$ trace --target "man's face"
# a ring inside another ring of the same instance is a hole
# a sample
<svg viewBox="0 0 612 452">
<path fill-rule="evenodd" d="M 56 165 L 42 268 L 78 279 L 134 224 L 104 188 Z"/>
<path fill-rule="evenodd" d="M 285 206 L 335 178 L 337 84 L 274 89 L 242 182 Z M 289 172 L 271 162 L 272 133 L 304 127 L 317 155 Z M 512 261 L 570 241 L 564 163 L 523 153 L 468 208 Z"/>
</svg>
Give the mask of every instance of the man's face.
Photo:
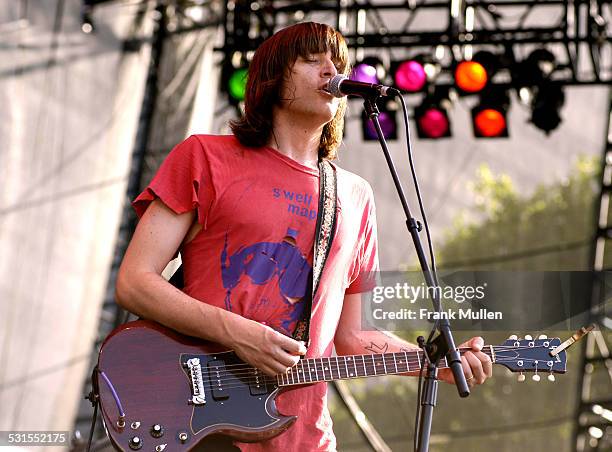
<svg viewBox="0 0 612 452">
<path fill-rule="evenodd" d="M 297 116 L 302 116 L 320 124 L 324 124 L 332 120 L 336 113 L 340 100 L 324 90 L 329 80 L 339 73 L 331 57 L 331 52 L 312 54 L 306 58 L 298 57 L 288 74 L 282 86 L 280 108 L 289 111 Z"/>
</svg>

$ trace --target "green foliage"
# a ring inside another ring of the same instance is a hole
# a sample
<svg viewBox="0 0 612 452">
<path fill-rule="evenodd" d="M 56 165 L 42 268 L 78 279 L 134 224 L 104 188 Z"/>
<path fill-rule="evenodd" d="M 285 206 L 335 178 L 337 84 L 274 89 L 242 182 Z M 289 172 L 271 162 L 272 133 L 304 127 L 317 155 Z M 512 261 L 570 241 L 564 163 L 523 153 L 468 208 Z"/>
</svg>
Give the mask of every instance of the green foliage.
<svg viewBox="0 0 612 452">
<path fill-rule="evenodd" d="M 495 175 L 485 164 L 479 168 L 476 181 L 469 185 L 476 198 L 476 213 L 480 220 L 469 220 L 466 212 L 458 215 L 452 227 L 447 231 L 444 243 L 438 247 L 438 264 L 442 267 L 495 270 L 582 270 L 588 268 L 590 246 L 594 231 L 594 217 L 593 210 L 597 184 L 598 161 L 590 157 L 581 157 L 576 164 L 574 173 L 566 180 L 561 183 L 538 187 L 531 196 L 521 197 L 507 175 Z"/>
<path fill-rule="evenodd" d="M 482 270 L 583 270 L 589 268 L 589 253 L 595 226 L 593 208 L 598 185 L 598 160 L 590 157 L 581 157 L 577 162 L 571 176 L 564 182 L 540 186 L 531 194 L 523 197 L 507 175 L 496 175 L 485 165 L 480 166 L 476 179 L 470 186 L 477 200 L 471 217 L 465 212 L 458 215 L 443 242 L 437 246 L 439 268 Z M 557 377 L 557 383 L 550 383 L 544 377 L 540 383 L 529 380 L 520 384 L 516 382 L 516 374 L 510 374 L 500 366 L 494 366 L 494 376 L 487 384 L 476 388 L 468 399 L 460 399 L 453 386 L 441 383 L 432 431 L 431 451 L 509 452 L 519 450 L 538 452 L 546 450 L 571 451 L 572 432 L 582 349 L 578 346 L 568 350 L 568 373 Z M 368 380 L 356 380 L 349 383 L 366 416 L 393 450 L 411 450 L 416 402 L 416 378 L 385 377 Z M 338 442 L 338 451 L 366 451 L 370 449 L 340 401 L 332 393 L 330 401 Z M 488 344 L 500 344 L 511 332 L 487 332 L 485 339 Z M 471 337 L 470 332 L 456 332 L 456 340 L 460 342 Z M 558 336 L 566 337 L 568 332 L 558 332 Z"/>
</svg>

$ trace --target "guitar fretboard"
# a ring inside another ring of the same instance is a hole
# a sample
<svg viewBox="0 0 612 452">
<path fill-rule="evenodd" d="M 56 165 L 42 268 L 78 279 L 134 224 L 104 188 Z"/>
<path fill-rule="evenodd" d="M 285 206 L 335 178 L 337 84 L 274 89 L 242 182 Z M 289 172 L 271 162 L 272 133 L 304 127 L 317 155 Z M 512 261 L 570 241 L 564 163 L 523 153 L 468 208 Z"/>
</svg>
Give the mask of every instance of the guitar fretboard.
<svg viewBox="0 0 612 452">
<path fill-rule="evenodd" d="M 287 386 L 343 379 L 357 378 L 398 374 L 419 371 L 424 364 L 424 356 L 422 350 L 377 354 L 351 355 L 302 359 L 285 374 L 277 376 L 277 382 L 279 386 Z M 481 350 L 495 361 L 495 355 L 492 347 L 488 346 Z M 448 364 L 445 357 L 438 364 L 438 368 L 447 368 Z"/>
</svg>

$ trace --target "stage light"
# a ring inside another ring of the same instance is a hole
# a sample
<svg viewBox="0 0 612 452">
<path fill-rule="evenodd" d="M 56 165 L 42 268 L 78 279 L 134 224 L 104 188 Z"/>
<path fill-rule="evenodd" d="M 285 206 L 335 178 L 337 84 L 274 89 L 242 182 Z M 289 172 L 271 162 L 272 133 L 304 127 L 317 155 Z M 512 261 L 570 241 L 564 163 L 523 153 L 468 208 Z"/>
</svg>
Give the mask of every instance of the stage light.
<svg viewBox="0 0 612 452">
<path fill-rule="evenodd" d="M 455 71 L 455 83 L 460 90 L 467 93 L 475 93 L 480 91 L 486 86 L 488 79 L 487 73 L 484 67 L 480 63 L 473 61 L 462 61 L 457 67 Z"/>
<path fill-rule="evenodd" d="M 398 107 L 397 103 L 392 100 L 380 100 L 378 104 L 380 112 L 379 119 L 381 129 L 385 138 L 389 140 L 393 140 L 397 139 L 397 126 L 396 115 Z M 365 111 L 362 111 L 361 121 L 362 123 L 362 135 L 364 141 L 377 141 L 378 137 L 374 126 L 368 117 Z"/>
<path fill-rule="evenodd" d="M 427 95 L 419 106 L 415 108 L 414 115 L 417 128 L 417 134 L 419 138 L 426 139 L 437 139 L 451 136 L 451 126 L 448 112 L 452 104 L 449 95 L 449 91 L 448 87 L 444 88 L 437 86 L 433 92 Z"/>
<path fill-rule="evenodd" d="M 430 106 L 425 108 L 418 107 L 415 111 L 415 117 L 417 125 L 417 133 L 420 138 L 429 139 L 436 139 L 450 136 L 450 123 L 448 115 L 444 109 L 434 106 Z"/>
<path fill-rule="evenodd" d="M 508 137 L 507 115 L 507 111 L 509 107 L 509 98 L 507 93 L 504 89 L 498 88 L 490 88 L 481 95 L 480 103 L 475 107 L 471 111 L 474 136 L 480 138 L 491 138 Z"/>
<path fill-rule="evenodd" d="M 386 70 L 382 62 L 378 58 L 372 57 L 367 57 L 355 64 L 350 75 L 350 79 L 367 83 L 374 83 L 379 84 L 386 76 Z"/>
<path fill-rule="evenodd" d="M 474 132 L 477 137 L 494 137 L 507 136 L 507 131 L 504 136 L 504 133 L 507 129 L 506 120 L 504 114 L 500 110 L 492 108 L 483 108 L 475 111 L 473 120 L 474 122 Z"/>
<path fill-rule="evenodd" d="M 435 79 L 440 70 L 439 65 L 435 64 L 432 58 L 425 55 L 418 55 L 408 60 L 391 63 L 391 72 L 393 75 L 394 86 L 399 89 L 405 92 L 412 93 L 421 91 L 426 87 L 427 83 Z"/>
<path fill-rule="evenodd" d="M 513 67 L 512 74 L 513 82 L 518 91 L 522 88 L 527 88 L 539 85 L 549 80 L 551 75 L 557 67 L 555 56 L 549 51 L 543 48 L 539 48 L 530 53 L 526 59 L 518 63 Z"/>
<path fill-rule="evenodd" d="M 455 70 L 455 83 L 462 94 L 471 94 L 480 92 L 486 88 L 490 83 L 493 77 L 501 66 L 501 56 L 492 53 L 488 51 L 478 51 L 471 60 L 459 62 Z"/>
<path fill-rule="evenodd" d="M 534 88 L 536 93 L 532 103 L 532 111 L 531 122 L 538 128 L 543 130 L 548 136 L 552 130 L 557 128 L 561 122 L 560 110 L 565 102 L 565 97 L 562 86 L 547 84 Z"/>
<path fill-rule="evenodd" d="M 227 87 L 228 93 L 231 99 L 237 102 L 243 101 L 245 97 L 248 68 L 237 68 L 230 76 L 228 80 Z"/>
<path fill-rule="evenodd" d="M 396 86 L 403 91 L 412 92 L 418 92 L 424 87 L 427 81 L 424 65 L 417 61 L 411 60 L 400 63 L 394 75 L 394 81 Z"/>
</svg>

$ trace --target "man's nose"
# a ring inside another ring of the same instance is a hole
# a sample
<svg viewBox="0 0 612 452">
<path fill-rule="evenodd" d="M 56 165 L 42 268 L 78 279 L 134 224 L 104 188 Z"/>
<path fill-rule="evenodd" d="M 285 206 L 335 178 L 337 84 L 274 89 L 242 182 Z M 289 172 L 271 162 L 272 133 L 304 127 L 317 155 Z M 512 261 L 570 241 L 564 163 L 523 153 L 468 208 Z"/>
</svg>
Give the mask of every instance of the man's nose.
<svg viewBox="0 0 612 452">
<path fill-rule="evenodd" d="M 325 77 L 329 77 L 329 78 L 333 77 L 338 74 L 338 71 L 335 65 L 331 59 L 326 59 L 323 69 L 322 69 L 324 78 Z"/>
</svg>

